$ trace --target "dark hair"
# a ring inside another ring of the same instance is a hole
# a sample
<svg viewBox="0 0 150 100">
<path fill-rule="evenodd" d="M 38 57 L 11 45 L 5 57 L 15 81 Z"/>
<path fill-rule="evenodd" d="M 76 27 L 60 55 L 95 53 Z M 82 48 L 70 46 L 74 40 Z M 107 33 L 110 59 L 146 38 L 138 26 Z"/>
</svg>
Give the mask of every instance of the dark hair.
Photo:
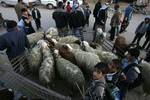
<svg viewBox="0 0 150 100">
<path fill-rule="evenodd" d="M 58 4 L 59 9 L 60 8 L 63 7 L 63 2 L 59 1 Z"/>
<path fill-rule="evenodd" d="M 128 51 L 132 57 L 138 58 L 138 57 L 140 54 L 140 50 L 136 47 L 134 48 L 130 48 Z"/>
<path fill-rule="evenodd" d="M 115 4 L 114 7 L 115 10 L 118 10 L 120 8 L 119 4 Z"/>
<path fill-rule="evenodd" d="M 67 3 L 68 4 L 70 4 L 69 0 Z"/>
<path fill-rule="evenodd" d="M 96 68 L 102 72 L 102 74 L 107 74 L 109 70 L 108 65 L 107 63 L 101 62 L 97 64 L 96 63 L 95 68 Z"/>
<path fill-rule="evenodd" d="M 22 13 L 28 11 L 26 8 L 22 8 L 21 11 Z"/>
<path fill-rule="evenodd" d="M 7 22 L 6 20 L 6 25 L 7 29 L 14 28 L 17 26 L 17 22 L 13 20 L 8 20 Z"/>
<path fill-rule="evenodd" d="M 115 64 L 120 65 L 120 60 L 118 59 L 114 59 L 111 61 Z"/>
</svg>

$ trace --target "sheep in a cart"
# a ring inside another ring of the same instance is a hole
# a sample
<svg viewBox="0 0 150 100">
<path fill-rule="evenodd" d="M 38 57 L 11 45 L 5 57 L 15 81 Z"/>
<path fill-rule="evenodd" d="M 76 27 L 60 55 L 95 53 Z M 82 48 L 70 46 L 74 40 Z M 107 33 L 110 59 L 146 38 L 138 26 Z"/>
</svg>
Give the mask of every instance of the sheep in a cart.
<svg viewBox="0 0 150 100">
<path fill-rule="evenodd" d="M 79 85 L 80 86 L 84 86 L 85 82 L 84 76 L 82 72 L 78 67 L 78 66 L 75 65 L 69 61 L 63 58 L 59 55 L 59 51 L 57 50 L 55 50 L 54 53 L 56 63 L 56 67 L 59 74 L 61 78 L 62 78 L 68 82 L 73 86 Z"/>
<path fill-rule="evenodd" d="M 43 63 L 42 61 L 41 66 L 39 70 L 39 79 L 41 82 L 42 83 L 46 85 L 50 84 L 51 82 L 52 84 L 52 81 L 55 75 L 54 66 L 54 59 L 51 51 L 48 46 L 48 44 L 43 40 L 41 40 L 37 42 L 39 43 L 37 44 L 41 44 L 42 48 L 42 51 L 41 49 L 43 56 Z"/>
</svg>

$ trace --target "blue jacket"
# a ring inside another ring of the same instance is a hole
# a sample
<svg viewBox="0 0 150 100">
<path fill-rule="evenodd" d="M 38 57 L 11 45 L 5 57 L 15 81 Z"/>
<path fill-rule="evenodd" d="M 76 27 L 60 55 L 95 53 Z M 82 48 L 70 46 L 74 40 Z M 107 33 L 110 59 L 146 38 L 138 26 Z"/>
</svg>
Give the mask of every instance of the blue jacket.
<svg viewBox="0 0 150 100">
<path fill-rule="evenodd" d="M 133 12 L 133 8 L 129 5 L 128 6 L 125 10 L 125 15 L 123 16 L 127 17 L 128 21 L 130 21 L 132 17 Z"/>
<path fill-rule="evenodd" d="M 8 49 L 6 51 L 6 52 L 8 56 L 8 57 L 10 60 L 16 57 L 21 54 L 25 51 L 25 47 L 29 48 L 29 43 L 27 38 L 25 34 L 25 32 L 24 34 L 21 30 L 20 32 L 17 28 L 14 28 L 6 30 L 8 31 L 8 32 L 1 36 L 0 39 L 0 50 Z"/>
</svg>

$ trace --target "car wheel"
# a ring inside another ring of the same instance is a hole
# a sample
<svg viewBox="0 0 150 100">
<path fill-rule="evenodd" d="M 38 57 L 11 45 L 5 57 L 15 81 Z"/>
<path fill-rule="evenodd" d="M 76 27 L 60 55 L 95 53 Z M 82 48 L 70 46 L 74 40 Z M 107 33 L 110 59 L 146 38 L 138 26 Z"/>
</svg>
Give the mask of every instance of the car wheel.
<svg viewBox="0 0 150 100">
<path fill-rule="evenodd" d="M 47 7 L 49 9 L 53 9 L 55 7 L 51 4 L 48 4 Z"/>
<path fill-rule="evenodd" d="M 1 4 L 4 8 L 5 7 L 8 5 L 4 2 L 1 2 Z"/>
</svg>

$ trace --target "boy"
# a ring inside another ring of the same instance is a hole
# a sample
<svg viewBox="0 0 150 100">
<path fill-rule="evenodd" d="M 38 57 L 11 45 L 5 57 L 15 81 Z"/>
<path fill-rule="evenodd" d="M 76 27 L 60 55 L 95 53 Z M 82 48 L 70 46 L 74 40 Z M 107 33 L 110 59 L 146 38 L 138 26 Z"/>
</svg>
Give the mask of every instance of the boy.
<svg viewBox="0 0 150 100">
<path fill-rule="evenodd" d="M 31 20 L 32 22 L 32 17 L 29 13 L 28 10 L 23 8 L 21 11 L 22 11 L 22 18 L 24 25 L 24 31 L 27 35 L 35 32 L 35 31 L 32 25 Z"/>
<path fill-rule="evenodd" d="M 116 85 L 116 84 L 118 81 L 120 77 L 120 70 L 119 69 L 120 63 L 119 59 L 114 59 L 108 64 L 109 68 L 109 72 L 106 76 L 106 80 L 107 84 L 105 92 L 106 92 L 105 95 L 105 99 L 108 100 L 119 100 L 120 95 L 119 90 L 119 89 Z"/>
<path fill-rule="evenodd" d="M 97 64 L 94 69 L 93 74 L 93 79 L 91 83 L 90 84 L 90 85 L 85 93 L 85 98 L 84 96 L 83 100 L 103 100 L 104 95 L 105 91 L 105 84 L 106 86 L 105 75 L 107 74 L 108 70 L 108 65 L 105 63 L 101 62 Z"/>
<path fill-rule="evenodd" d="M 120 100 L 123 100 L 125 97 L 125 95 L 127 91 L 130 87 L 130 86 L 134 86 L 135 87 L 138 82 L 135 84 L 135 80 L 139 77 L 140 71 L 138 67 L 137 66 L 138 62 L 138 58 L 140 54 L 140 53 L 139 49 L 135 47 L 136 48 L 129 48 L 128 53 L 126 56 L 127 57 L 123 59 L 121 63 L 122 70 L 123 68 L 122 75 L 125 77 L 117 83 L 117 84 L 120 89 Z"/>
</svg>

